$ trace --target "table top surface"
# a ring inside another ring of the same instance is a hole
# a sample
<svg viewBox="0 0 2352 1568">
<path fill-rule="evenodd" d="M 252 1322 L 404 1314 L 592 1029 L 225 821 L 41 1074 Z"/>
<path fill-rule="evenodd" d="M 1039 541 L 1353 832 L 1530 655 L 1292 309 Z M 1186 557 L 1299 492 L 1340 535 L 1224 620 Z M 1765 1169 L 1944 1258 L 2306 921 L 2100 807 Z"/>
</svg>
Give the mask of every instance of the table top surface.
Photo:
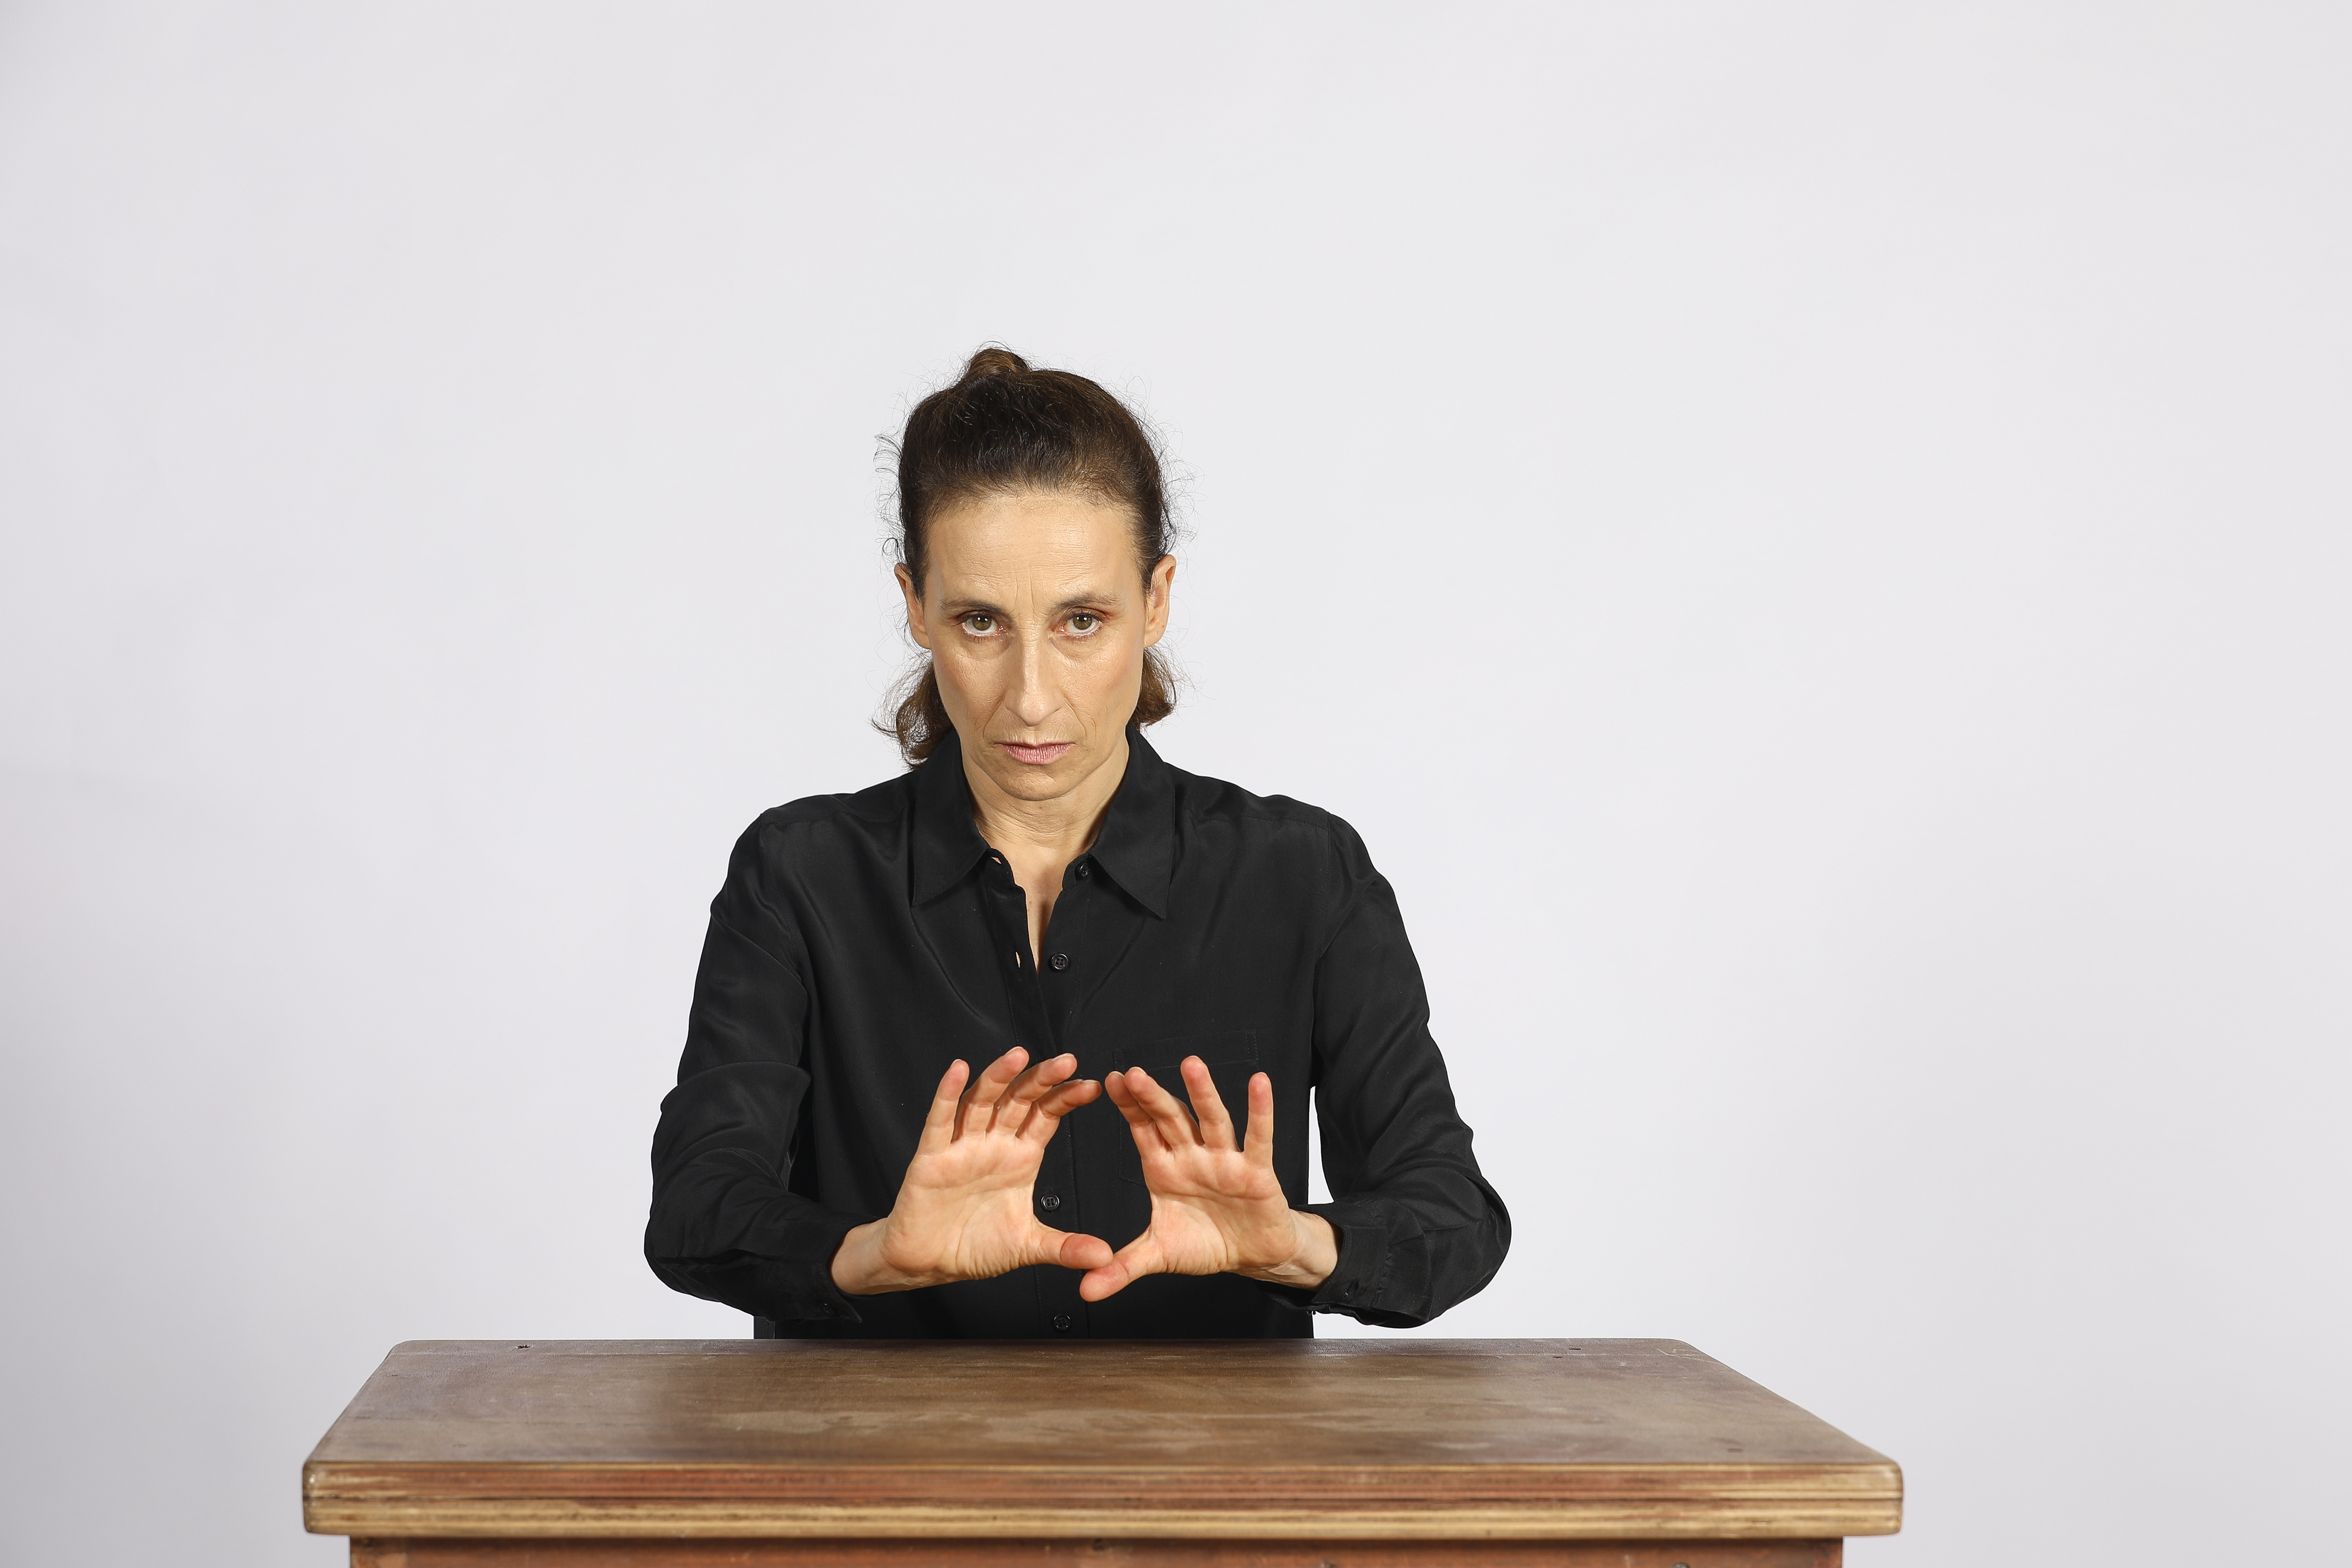
<svg viewBox="0 0 2352 1568">
<path fill-rule="evenodd" d="M 320 1444 L 305 1471 L 310 1528 L 347 1533 L 620 1533 L 639 1524 L 693 1533 L 878 1533 L 917 1522 L 983 1533 L 1100 1527 L 1103 1517 L 1160 1512 L 1168 1533 L 1209 1533 L 1358 1512 L 1411 1534 L 1439 1514 L 1490 1514 L 1483 1533 L 1594 1533 L 1633 1511 L 1708 1512 L 1733 1535 L 1885 1533 L 1899 1520 L 1900 1476 L 1890 1460 L 1690 1346 L 1671 1340 L 1413 1340 L 1209 1342 L 415 1342 L 396 1347 Z"/>
</svg>

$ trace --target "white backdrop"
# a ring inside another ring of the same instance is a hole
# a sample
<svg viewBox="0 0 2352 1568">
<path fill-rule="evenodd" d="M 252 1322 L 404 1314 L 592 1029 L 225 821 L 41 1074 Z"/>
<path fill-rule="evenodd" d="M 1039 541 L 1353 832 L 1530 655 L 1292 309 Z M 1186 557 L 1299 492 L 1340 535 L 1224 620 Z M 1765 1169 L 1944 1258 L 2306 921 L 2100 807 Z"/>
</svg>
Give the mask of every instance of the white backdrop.
<svg viewBox="0 0 2352 1568">
<path fill-rule="evenodd" d="M 638 1259 L 649 1130 L 674 1062 L 705 910 L 734 834 L 762 807 L 894 770 L 867 720 L 903 656 L 884 568 L 874 440 L 984 340 L 1101 378 L 1158 418 L 1190 479 L 1175 650 L 1194 687 L 1157 743 L 1178 764 L 1328 806 L 1357 824 L 1401 892 L 1479 1152 L 1518 1222 L 1505 1273 L 1433 1333 L 1686 1337 L 1905 1463 L 1909 1527 L 1852 1550 L 1860 1567 L 2307 1561 L 2341 1546 L 2352 834 L 2352 15 L 2336 4 L 1333 6 L 16 4 L 0 18 L 0 1187 L 7 1223 L 0 1559 L 327 1566 L 341 1545 L 298 1531 L 298 1463 L 386 1347 L 405 1337 L 736 1335 L 744 1318 L 666 1291 Z"/>
</svg>

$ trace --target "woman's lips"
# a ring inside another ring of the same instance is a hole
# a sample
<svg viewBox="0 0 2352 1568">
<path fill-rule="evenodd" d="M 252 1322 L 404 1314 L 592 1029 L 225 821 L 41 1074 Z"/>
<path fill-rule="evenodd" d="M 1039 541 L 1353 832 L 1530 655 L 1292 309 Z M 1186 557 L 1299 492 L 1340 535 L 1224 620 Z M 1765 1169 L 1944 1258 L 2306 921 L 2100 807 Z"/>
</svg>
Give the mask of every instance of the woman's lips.
<svg viewBox="0 0 2352 1568">
<path fill-rule="evenodd" d="M 1057 761 L 1076 743 L 1070 742 L 1055 742 L 1033 744 L 1001 742 L 998 745 L 1016 760 L 1027 764 L 1044 765 Z"/>
</svg>

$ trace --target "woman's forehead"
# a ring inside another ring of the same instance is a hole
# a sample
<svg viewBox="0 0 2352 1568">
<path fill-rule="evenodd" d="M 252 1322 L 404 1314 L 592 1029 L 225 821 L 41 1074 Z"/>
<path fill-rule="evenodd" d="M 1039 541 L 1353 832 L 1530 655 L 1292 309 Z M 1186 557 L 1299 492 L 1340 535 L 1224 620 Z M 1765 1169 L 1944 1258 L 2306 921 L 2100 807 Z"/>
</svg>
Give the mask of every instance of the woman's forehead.
<svg viewBox="0 0 2352 1568">
<path fill-rule="evenodd" d="M 1097 578 L 1108 590 L 1112 579 L 1132 578 L 1135 544 L 1133 521 L 1127 508 L 1065 492 L 1028 492 L 977 498 L 935 513 L 927 532 L 926 551 L 946 593 L 992 581 L 1009 587 L 1016 583 L 1027 589 L 1091 586 Z"/>
</svg>

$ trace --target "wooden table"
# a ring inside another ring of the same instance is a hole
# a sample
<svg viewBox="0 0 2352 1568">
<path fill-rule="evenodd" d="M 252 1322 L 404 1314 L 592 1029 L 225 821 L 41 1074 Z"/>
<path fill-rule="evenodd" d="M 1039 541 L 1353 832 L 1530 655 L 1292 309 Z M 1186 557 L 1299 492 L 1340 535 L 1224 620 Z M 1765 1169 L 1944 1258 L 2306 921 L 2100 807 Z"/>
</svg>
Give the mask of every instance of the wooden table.
<svg viewBox="0 0 2352 1568">
<path fill-rule="evenodd" d="M 782 1568 L 789 1564 L 1187 1568 L 1832 1568 L 1846 1536 L 1896 1531 L 1902 1484 L 1895 1464 L 1685 1344 L 1667 1340 L 1402 1340 L 1220 1342 L 418 1342 L 397 1346 L 321 1441 L 304 1468 L 305 1525 L 351 1537 L 354 1568 Z"/>
</svg>

